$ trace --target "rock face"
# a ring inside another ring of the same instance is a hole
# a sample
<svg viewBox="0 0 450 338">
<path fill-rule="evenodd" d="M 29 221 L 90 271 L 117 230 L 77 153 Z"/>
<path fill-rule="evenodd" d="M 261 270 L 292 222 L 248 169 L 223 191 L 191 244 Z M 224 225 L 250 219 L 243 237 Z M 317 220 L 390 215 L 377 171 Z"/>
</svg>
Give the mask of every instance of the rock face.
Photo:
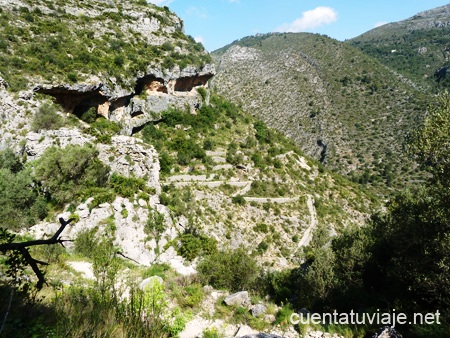
<svg viewBox="0 0 450 338">
<path fill-rule="evenodd" d="M 35 92 L 52 96 L 67 112 L 81 114 L 93 107 L 97 110 L 97 114 L 107 119 L 118 122 L 122 125 L 122 134 L 131 135 L 134 130 L 152 121 L 159 121 L 162 112 L 170 108 L 184 109 L 188 106 L 192 113 L 202 105 L 202 99 L 196 89 L 202 87 L 207 87 L 209 79 L 215 75 L 214 65 L 206 65 L 200 69 L 190 66 L 183 69 L 176 67 L 167 73 L 149 67 L 146 74 L 136 79 L 136 87 L 132 90 L 127 91 L 120 87 L 112 87 L 104 83 L 90 84 L 77 84 L 73 85 L 65 84 L 56 86 L 50 85 L 39 85 L 34 88 Z"/>
<path fill-rule="evenodd" d="M 145 178 L 147 181 L 147 186 L 154 188 L 157 194 L 160 192 L 159 174 L 159 166 L 158 155 L 156 151 L 153 147 L 143 143 L 139 139 L 127 136 L 114 136 L 111 141 L 111 145 L 98 144 L 99 154 L 99 159 L 103 162 L 111 167 L 111 171 L 119 173 L 124 176 L 131 177 Z"/>
<path fill-rule="evenodd" d="M 224 299 L 225 304 L 229 306 L 245 306 L 250 304 L 250 299 L 247 291 L 241 291 L 228 296 Z"/>
<path fill-rule="evenodd" d="M 45 151 L 47 149 L 52 146 L 58 146 L 63 148 L 69 145 L 77 145 L 82 146 L 87 143 L 93 143 L 94 138 L 81 132 L 77 129 L 62 128 L 57 130 L 43 130 L 38 133 L 34 132 L 30 132 L 25 136 L 26 144 L 24 150 L 28 157 L 28 160 L 34 160 L 39 158 Z"/>
<path fill-rule="evenodd" d="M 24 0 L 0 0 L 1 8 L 7 19 L 1 19 L 0 34 L 8 26 L 18 23 L 24 32 L 40 32 L 31 39 L 25 34 L 19 34 L 7 42 L 5 48 L 0 49 L 0 57 L 8 59 L 13 55 L 20 55 L 21 65 L 5 62 L 0 65 L 0 87 L 7 87 L 13 91 L 25 91 L 31 96 L 33 92 L 52 96 L 66 112 L 81 116 L 88 110 L 96 109 L 98 115 L 119 122 L 123 128 L 122 133 L 128 135 L 148 122 L 158 120 L 161 112 L 171 107 L 183 108 L 187 106 L 193 111 L 203 103 L 195 89 L 207 86 L 207 81 L 216 73 L 210 57 L 203 47 L 184 33 L 183 22 L 167 8 L 162 8 L 151 4 L 116 0 L 105 1 L 85 0 L 69 0 L 55 7 L 42 2 L 34 4 Z M 22 48 L 25 43 L 31 52 L 24 52 Z M 42 26 L 58 28 L 42 31 Z M 23 65 L 33 64 L 32 70 Z M 47 60 L 51 50 L 51 60 Z"/>
<path fill-rule="evenodd" d="M 152 146 L 145 144 L 137 138 L 126 136 L 112 136 L 110 145 L 102 144 L 97 145 L 100 160 L 111 167 L 111 172 L 116 172 L 127 177 L 132 177 L 145 178 L 147 181 L 147 186 L 154 188 L 158 194 L 160 191 L 158 154 Z M 26 144 L 24 150 L 30 160 L 38 159 L 50 146 L 57 146 L 63 148 L 69 145 L 78 145 L 82 146 L 87 143 L 94 143 L 94 137 L 82 133 L 77 129 L 62 128 L 57 130 L 42 131 L 38 133 L 31 132 L 26 135 Z"/>
</svg>

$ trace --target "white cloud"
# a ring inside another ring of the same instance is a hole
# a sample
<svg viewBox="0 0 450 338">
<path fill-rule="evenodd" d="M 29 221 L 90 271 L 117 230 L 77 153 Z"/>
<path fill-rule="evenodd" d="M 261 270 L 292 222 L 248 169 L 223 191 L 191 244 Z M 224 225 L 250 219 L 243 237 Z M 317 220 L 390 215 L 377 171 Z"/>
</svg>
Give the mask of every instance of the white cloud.
<svg viewBox="0 0 450 338">
<path fill-rule="evenodd" d="M 175 0 L 147 0 L 147 2 L 160 6 L 167 5 L 174 1 Z"/>
<path fill-rule="evenodd" d="M 302 32 L 310 30 L 314 28 L 318 27 L 335 22 L 337 19 L 337 13 L 333 8 L 321 6 L 316 8 L 302 13 L 301 17 L 297 18 L 297 19 L 290 23 L 286 23 L 278 27 L 275 31 L 280 32 Z"/>
<path fill-rule="evenodd" d="M 199 43 L 203 43 L 204 42 L 204 38 L 201 36 L 196 36 L 194 39 L 195 41 Z"/>
<path fill-rule="evenodd" d="M 373 26 L 376 28 L 384 25 L 388 23 L 389 22 L 378 22 Z"/>
</svg>

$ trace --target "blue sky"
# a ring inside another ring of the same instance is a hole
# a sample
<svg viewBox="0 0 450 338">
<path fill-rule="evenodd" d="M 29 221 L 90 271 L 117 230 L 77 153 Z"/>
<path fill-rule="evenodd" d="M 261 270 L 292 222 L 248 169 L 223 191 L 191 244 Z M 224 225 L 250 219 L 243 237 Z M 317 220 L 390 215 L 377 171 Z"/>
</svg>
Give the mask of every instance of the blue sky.
<svg viewBox="0 0 450 338">
<path fill-rule="evenodd" d="M 325 0 L 158 0 L 147 0 L 161 6 L 167 6 L 185 21 L 185 33 L 190 35 L 202 43 L 208 51 L 213 51 L 237 39 L 251 35 L 278 31 L 309 32 L 324 34 L 341 41 L 355 37 L 375 27 L 384 23 L 399 21 L 410 17 L 422 11 L 448 4 L 450 0 Z"/>
</svg>

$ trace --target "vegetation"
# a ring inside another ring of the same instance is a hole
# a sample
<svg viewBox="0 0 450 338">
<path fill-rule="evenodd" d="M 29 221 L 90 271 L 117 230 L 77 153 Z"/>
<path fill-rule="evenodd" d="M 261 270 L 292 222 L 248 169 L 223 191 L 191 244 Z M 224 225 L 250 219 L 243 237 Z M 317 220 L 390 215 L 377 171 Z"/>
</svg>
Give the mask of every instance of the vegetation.
<svg viewBox="0 0 450 338">
<path fill-rule="evenodd" d="M 449 68 L 446 46 L 450 43 L 449 34 L 449 28 L 444 26 L 438 27 L 434 25 L 427 26 L 426 22 L 434 22 L 434 13 L 428 13 L 430 14 L 411 18 L 400 22 L 394 25 L 390 24 L 375 29 L 351 40 L 347 41 L 351 45 L 362 50 L 367 54 L 377 59 L 384 64 L 404 75 L 408 78 L 427 87 L 431 87 L 432 91 L 438 91 L 449 87 L 448 66 Z M 446 20 L 442 16 L 439 20 Z M 448 17 L 448 13 L 443 15 Z"/>
<path fill-rule="evenodd" d="M 158 149 L 161 191 L 147 187 L 148 177 L 125 177 L 102 163 L 95 145 L 50 147 L 35 161 L 26 160 L 25 128 L 18 133 L 4 131 L 16 152 L 6 146 L 0 153 L 0 300 L 0 337 L 176 337 L 191 318 L 223 319 L 225 323 L 246 324 L 257 330 L 288 329 L 290 314 L 306 308 L 312 312 L 393 311 L 409 314 L 441 311 L 441 325 L 399 327 L 407 337 L 446 337 L 450 335 L 449 230 L 450 136 L 450 95 L 441 95 L 424 114 L 423 103 L 409 80 L 397 81 L 399 77 L 372 59 L 350 47 L 323 36 L 307 34 L 270 34 L 242 39 L 234 44 L 255 48 L 269 61 L 280 61 L 278 50 L 287 51 L 300 60 L 294 71 L 287 66 L 292 59 L 281 58 L 288 73 L 283 79 L 269 78 L 254 82 L 270 91 L 271 95 L 255 95 L 250 89 L 253 79 L 247 76 L 239 91 L 248 96 L 233 103 L 203 87 L 198 92 L 203 102 L 194 114 L 188 109 L 170 109 L 162 113 L 162 120 L 146 124 L 135 136 Z M 156 7 L 141 0 L 115 4 L 82 1 L 79 16 L 71 15 L 66 3 L 56 2 L 37 5 L 25 0 L 26 6 L 0 9 L 0 74 L 14 92 L 22 89 L 37 76 L 45 83 L 82 81 L 100 74 L 128 89 L 134 86 L 130 79 L 147 67 L 148 57 L 163 67 L 200 65 L 209 60 L 201 46 L 182 33 L 182 22 L 177 23 L 169 9 Z M 131 222 L 133 239 L 141 236 L 145 254 L 157 260 L 176 253 L 195 266 L 199 274 L 189 276 L 179 275 L 166 264 L 140 265 L 117 244 L 129 238 L 121 226 Z M 70 216 L 66 223 L 86 222 L 70 247 L 47 245 L 66 243 L 58 236 L 37 242 L 22 233 L 40 220 L 50 221 L 61 212 Z M 98 115 L 88 102 L 76 115 L 90 126 L 83 131 L 94 137 L 99 149 L 113 151 L 107 163 L 116 161 L 111 137 L 119 132 L 121 126 Z M 244 112 L 250 102 L 261 100 L 259 108 L 274 107 L 282 95 L 273 95 L 275 88 L 300 88 L 301 96 L 289 91 L 301 112 L 288 118 L 266 115 L 267 124 Z M 34 115 L 27 111 L 21 116 L 35 132 L 60 128 L 67 122 L 55 104 L 37 104 Z M 164 41 L 159 47 L 146 45 L 140 32 L 122 30 L 136 20 L 126 14 L 133 5 L 147 18 L 175 28 L 154 33 Z M 268 316 L 254 317 L 246 306 L 225 306 L 221 292 L 249 291 L 252 304 L 265 304 Z M 350 337 L 368 336 L 378 327 L 322 325 L 313 328 Z M 299 127 L 306 132 L 295 139 L 317 155 L 318 161 L 308 158 L 295 144 L 270 126 L 289 134 L 289 127 Z M 393 193 L 406 181 L 415 184 L 391 196 L 380 213 L 380 198 L 370 192 Z M 92 268 L 92 279 L 73 268 L 79 260 Z M 41 97 L 25 100 L 22 93 L 17 95 L 17 104 L 32 107 Z M 209 327 L 203 331 L 203 337 L 221 337 L 220 329 Z M 411 159 L 402 156 L 400 145 L 405 138 Z M 328 170 L 330 166 L 346 173 L 351 181 Z M 95 225 L 89 223 L 91 215 L 102 215 Z M 101 18 L 105 30 L 92 30 Z M 307 327 L 298 325 L 295 329 L 304 334 Z M 422 127 L 407 135 L 413 125 Z M 305 234 L 314 230 L 311 241 Z"/>
<path fill-rule="evenodd" d="M 0 202 L 2 206 L 0 210 L 0 227 L 7 229 L 16 230 L 33 225 L 39 220 L 44 218 L 47 214 L 47 204 L 45 198 L 38 188 L 33 185 L 33 177 L 31 169 L 23 166 L 22 161 L 14 153 L 10 148 L 0 152 L 0 189 L 2 193 L 0 196 Z"/>
<path fill-rule="evenodd" d="M 302 33 L 273 33 L 242 38 L 214 52 L 213 57 L 221 65 L 214 82 L 214 90 L 230 98 L 233 103 L 241 105 L 244 110 L 264 121 L 266 125 L 287 135 L 307 154 L 312 155 L 327 168 L 345 175 L 353 181 L 369 186 L 382 193 L 388 193 L 407 184 L 423 178 L 423 174 L 405 153 L 402 147 L 407 132 L 421 121 L 427 89 L 422 90 L 382 64 L 377 60 L 350 46 L 322 35 Z M 257 141 L 270 144 L 273 133 L 258 122 L 254 124 Z M 232 46 L 247 47 L 242 53 L 258 53 L 258 59 L 251 57 L 239 63 L 233 62 Z M 255 165 L 261 166 L 260 156 L 254 154 Z M 288 64 L 279 61 L 287 56 L 291 59 Z"/>
<path fill-rule="evenodd" d="M 40 107 L 35 115 L 31 125 L 32 131 L 37 132 L 41 130 L 49 130 L 58 129 L 64 125 L 63 118 L 57 114 L 57 109 L 55 105 L 44 104 Z"/>
<path fill-rule="evenodd" d="M 450 120 L 450 98 L 447 94 L 440 97 L 439 105 L 430 107 L 424 126 L 412 137 L 410 148 L 432 174 L 425 184 L 414 189 L 403 191 L 390 200 L 386 213 L 373 215 L 370 224 L 363 228 L 349 229 L 340 236 L 332 239 L 331 246 L 323 245 L 328 239 L 323 234 L 317 233 L 313 242 L 307 250 L 307 259 L 300 269 L 268 275 L 268 279 L 273 297 L 279 301 L 289 300 L 296 308 L 306 307 L 314 311 L 337 309 L 339 313 L 362 307 L 369 310 L 381 309 L 388 312 L 394 306 L 397 311 L 403 312 L 411 316 L 415 313 L 435 313 L 438 308 L 441 314 L 442 325 L 427 327 L 407 325 L 401 329 L 411 337 L 443 337 L 449 334 L 449 286 L 447 272 L 449 264 L 448 239 L 450 215 L 448 211 L 450 172 L 449 167 L 450 155 L 446 146 L 450 142 L 447 130 Z"/>
<path fill-rule="evenodd" d="M 70 145 L 63 149 L 58 147 L 52 147 L 47 149 L 40 159 L 36 162 L 34 175 L 37 182 L 41 185 L 44 196 L 58 206 L 62 206 L 67 203 L 72 202 L 83 195 L 83 193 L 94 187 L 102 187 L 106 186 L 110 169 L 106 166 L 97 158 L 98 152 L 94 147 L 89 144 L 83 147 Z"/>
<path fill-rule="evenodd" d="M 159 8 L 141 1 L 131 2 L 110 6 L 91 1 L 77 1 L 76 5 L 81 14 L 76 16 L 71 13 L 68 4 L 31 4 L 21 7 L 6 6 L 0 14 L 0 74 L 6 81 L 10 89 L 14 91 L 25 90 L 29 85 L 29 80 L 40 78 L 47 82 L 55 81 L 73 83 L 82 81 L 93 75 L 107 74 L 104 78 L 105 82 L 113 78 L 125 87 L 133 87 L 132 79 L 138 72 L 146 69 L 152 59 L 156 66 L 170 69 L 177 65 L 184 69 L 188 64 L 200 66 L 211 61 L 209 55 L 204 52 L 203 46 L 178 30 L 164 37 L 166 41 L 161 48 L 149 45 L 146 37 L 139 30 L 127 29 L 123 27 L 131 27 L 135 19 L 124 13 L 135 10 L 141 12 L 149 19 L 158 21 L 162 26 L 175 25 L 169 11 L 161 13 Z M 99 30 L 92 29 L 100 23 L 104 29 Z M 175 46 L 188 53 L 179 52 Z M 161 31 L 153 33 L 159 35 Z M 20 25 L 14 24 L 21 21 Z"/>
<path fill-rule="evenodd" d="M 255 260 L 249 256 L 245 249 L 241 248 L 233 251 L 217 251 L 217 252 L 205 257 L 198 266 L 199 277 L 202 282 L 207 285 L 211 285 L 218 289 L 226 289 L 234 292 L 251 289 L 255 287 L 254 284 L 259 274 L 259 270 Z"/>
</svg>

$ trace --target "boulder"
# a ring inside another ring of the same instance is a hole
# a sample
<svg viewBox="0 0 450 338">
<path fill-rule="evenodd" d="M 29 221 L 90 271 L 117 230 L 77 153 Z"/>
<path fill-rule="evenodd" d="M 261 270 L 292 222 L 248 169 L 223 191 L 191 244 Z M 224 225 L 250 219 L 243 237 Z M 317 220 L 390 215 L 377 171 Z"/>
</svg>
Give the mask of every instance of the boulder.
<svg viewBox="0 0 450 338">
<path fill-rule="evenodd" d="M 252 307 L 250 311 L 251 311 L 251 313 L 254 317 L 258 317 L 262 315 L 266 314 L 267 310 L 267 306 L 261 303 L 260 303 L 253 306 Z"/>
<path fill-rule="evenodd" d="M 381 328 L 376 334 L 371 337 L 375 338 L 402 338 L 403 336 L 393 328 L 388 326 Z"/>
<path fill-rule="evenodd" d="M 242 291 L 235 293 L 228 296 L 224 299 L 225 304 L 229 306 L 245 306 L 250 304 L 250 299 L 247 291 Z"/>
<path fill-rule="evenodd" d="M 139 287 L 142 291 L 143 290 L 150 288 L 157 284 L 163 285 L 164 283 L 163 279 L 159 276 L 155 276 L 157 275 L 144 279 L 139 285 Z"/>
</svg>

